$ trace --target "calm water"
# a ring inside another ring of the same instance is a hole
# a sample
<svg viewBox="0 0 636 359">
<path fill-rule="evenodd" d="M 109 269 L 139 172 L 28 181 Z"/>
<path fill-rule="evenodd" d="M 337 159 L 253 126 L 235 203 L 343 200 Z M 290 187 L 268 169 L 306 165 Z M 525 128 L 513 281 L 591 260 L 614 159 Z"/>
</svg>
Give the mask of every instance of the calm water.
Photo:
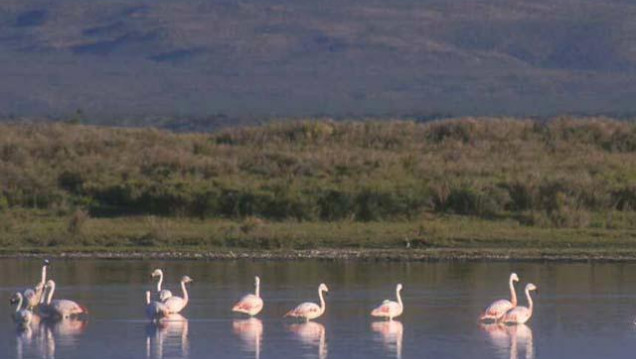
<svg viewBox="0 0 636 359">
<path fill-rule="evenodd" d="M 238 262 L 138 261 L 53 261 L 49 272 L 59 285 L 55 297 L 74 299 L 86 305 L 91 312 L 88 322 L 66 321 L 51 325 L 40 325 L 19 334 L 10 318 L 9 296 L 15 291 L 39 280 L 40 260 L 0 260 L 1 331 L 0 350 L 8 358 L 373 358 L 630 358 L 636 350 L 636 264 L 446 263 Z M 510 271 L 517 271 L 524 285 L 529 280 L 538 285 L 535 315 L 526 327 L 482 327 L 475 321 L 481 309 L 493 299 L 508 297 L 507 280 Z M 149 274 L 154 267 L 165 268 L 169 288 L 178 293 L 176 281 L 184 273 L 196 280 L 191 287 L 191 301 L 182 318 L 158 327 L 149 325 L 144 316 L 144 290 L 150 286 Z M 324 281 L 330 288 L 326 315 L 313 323 L 302 324 L 280 318 L 283 313 L 303 300 L 317 301 L 317 285 Z M 257 320 L 249 320 L 230 312 L 233 302 L 252 289 L 254 274 L 261 275 L 265 308 Z M 399 281 L 404 284 L 405 315 L 394 323 L 376 322 L 368 316 L 370 309 L 386 298 L 394 298 L 394 285 Z"/>
</svg>

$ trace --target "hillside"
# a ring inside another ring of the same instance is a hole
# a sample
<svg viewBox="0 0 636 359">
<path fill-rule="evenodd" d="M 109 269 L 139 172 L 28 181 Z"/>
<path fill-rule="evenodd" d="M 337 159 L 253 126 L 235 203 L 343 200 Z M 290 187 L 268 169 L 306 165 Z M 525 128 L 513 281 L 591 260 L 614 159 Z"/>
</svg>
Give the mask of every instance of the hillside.
<svg viewBox="0 0 636 359">
<path fill-rule="evenodd" d="M 546 0 L 531 1 L 439 0 L 415 1 L 326 1 L 271 0 L 245 1 L 161 0 L 132 2 L 121 0 L 46 0 L 34 2 L 6 0 L 0 13 L 0 116 L 64 116 L 81 109 L 89 123 L 125 124 L 148 115 L 150 124 L 162 123 L 166 117 L 202 118 L 211 122 L 226 116 L 230 119 L 313 116 L 428 116 L 432 114 L 549 116 L 562 113 L 607 114 L 634 114 L 636 43 L 633 36 L 636 6 L 626 1 Z"/>
</svg>

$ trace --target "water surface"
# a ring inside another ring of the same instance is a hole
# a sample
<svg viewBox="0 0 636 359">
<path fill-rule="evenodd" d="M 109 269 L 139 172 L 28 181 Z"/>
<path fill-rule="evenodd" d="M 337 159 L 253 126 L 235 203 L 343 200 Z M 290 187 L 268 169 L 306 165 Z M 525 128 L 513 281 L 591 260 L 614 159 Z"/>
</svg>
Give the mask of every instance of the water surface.
<svg viewBox="0 0 636 359">
<path fill-rule="evenodd" d="M 40 260 L 0 260 L 0 323 L 0 352 L 9 358 L 384 358 L 625 358 L 636 352 L 636 264 L 454 263 L 369 263 L 312 261 L 298 262 L 109 261 L 91 260 L 53 261 L 49 273 L 57 282 L 56 298 L 75 299 L 90 309 L 88 321 L 66 321 L 33 325 L 27 331 L 17 331 L 10 318 L 9 298 L 13 292 L 39 280 Z M 514 327 L 480 326 L 476 319 L 483 307 L 493 300 L 508 297 L 507 280 L 510 271 L 518 272 L 522 285 L 531 280 L 539 287 L 534 316 L 527 325 Z M 168 287 L 176 294 L 181 292 L 176 283 L 183 273 L 195 279 L 190 291 L 191 302 L 182 315 L 160 325 L 150 325 L 144 316 L 144 291 L 151 286 L 149 275 L 154 267 L 164 268 Z M 324 281 L 330 288 L 325 316 L 312 323 L 300 323 L 282 318 L 284 313 L 300 302 L 317 300 L 317 286 Z M 261 275 L 265 307 L 259 318 L 250 320 L 230 311 L 232 304 L 245 293 L 253 291 L 253 275 Z M 392 323 L 374 320 L 369 315 L 370 310 L 386 298 L 393 299 L 396 282 L 404 283 L 405 315 Z"/>
</svg>

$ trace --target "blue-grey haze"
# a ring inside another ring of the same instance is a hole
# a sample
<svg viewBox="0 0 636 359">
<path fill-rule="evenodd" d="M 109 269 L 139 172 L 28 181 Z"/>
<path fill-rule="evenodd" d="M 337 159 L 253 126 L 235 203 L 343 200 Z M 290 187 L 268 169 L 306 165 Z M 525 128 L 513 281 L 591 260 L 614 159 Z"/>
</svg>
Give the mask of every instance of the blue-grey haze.
<svg viewBox="0 0 636 359">
<path fill-rule="evenodd" d="M 477 115 L 530 115 L 547 116 L 565 113 L 598 114 L 630 114 L 636 112 L 636 3 L 624 0 L 398 0 L 242 0 L 151 0 L 5 0 L 0 8 L 0 116 L 64 116 L 81 109 L 86 117 L 103 118 L 122 116 L 205 116 L 222 113 L 232 117 L 258 117 L 324 115 L 330 116 Z"/>
</svg>

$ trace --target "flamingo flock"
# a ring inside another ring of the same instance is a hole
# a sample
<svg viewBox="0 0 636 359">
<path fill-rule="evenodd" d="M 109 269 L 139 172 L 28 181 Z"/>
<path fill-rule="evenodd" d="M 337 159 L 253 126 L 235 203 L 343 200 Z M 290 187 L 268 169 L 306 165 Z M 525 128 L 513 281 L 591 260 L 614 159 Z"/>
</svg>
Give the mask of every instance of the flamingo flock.
<svg viewBox="0 0 636 359">
<path fill-rule="evenodd" d="M 83 306 L 74 301 L 66 299 L 53 299 L 56 283 L 51 279 L 47 279 L 47 268 L 50 264 L 49 260 L 44 260 L 42 267 L 41 277 L 40 281 L 33 288 L 29 288 L 21 292 L 17 292 L 11 297 L 10 304 L 17 306 L 12 316 L 15 323 L 19 326 L 25 328 L 35 321 L 39 323 L 42 319 L 55 321 L 61 319 L 80 318 L 88 314 L 88 310 Z"/>
<path fill-rule="evenodd" d="M 533 310 L 533 302 L 529 292 L 537 290 L 537 288 L 534 284 L 528 283 L 525 288 L 525 293 L 528 303 L 528 307 L 518 306 L 516 292 L 514 286 L 514 282 L 518 282 L 519 278 L 517 274 L 513 272 L 509 278 L 509 286 L 511 294 L 511 299 L 509 300 L 503 299 L 497 300 L 489 305 L 485 310 L 480 317 L 480 321 L 493 322 L 498 322 L 509 325 L 516 324 L 524 324 L 531 318 Z"/>
<path fill-rule="evenodd" d="M 33 287 L 14 294 L 11 298 L 11 304 L 15 305 L 15 310 L 11 317 L 18 326 L 28 326 L 33 320 L 59 320 L 71 318 L 82 318 L 89 314 L 86 307 L 70 299 L 53 298 L 56 286 L 55 281 L 47 277 L 47 269 L 51 263 L 46 259 L 42 265 L 41 280 Z M 189 298 L 187 285 L 194 281 L 186 274 L 180 279 L 181 296 L 173 295 L 171 291 L 163 288 L 164 270 L 157 268 L 151 274 L 151 278 L 158 281 L 153 286 L 153 291 L 145 290 L 145 310 L 147 318 L 153 322 L 160 322 L 164 319 L 177 317 L 188 306 Z M 478 316 L 481 322 L 503 325 L 522 325 L 532 318 L 533 310 L 533 301 L 530 292 L 538 290 L 535 284 L 528 283 L 524 290 L 528 306 L 519 306 L 514 283 L 519 282 L 519 276 L 515 273 L 511 273 L 508 282 L 510 293 L 510 299 L 500 299 L 493 302 Z M 326 312 L 327 303 L 324 296 L 330 291 L 325 283 L 318 285 L 318 302 L 304 302 L 285 313 L 284 317 L 296 318 L 306 322 L 319 318 Z M 260 294 L 261 282 L 260 277 L 254 276 L 254 292 L 245 295 L 232 307 L 231 311 L 246 314 L 252 319 L 264 309 L 264 301 Z M 404 314 L 404 305 L 401 295 L 403 285 L 399 282 L 395 288 L 395 300 L 387 299 L 371 311 L 370 315 L 390 322 Z"/>
</svg>

